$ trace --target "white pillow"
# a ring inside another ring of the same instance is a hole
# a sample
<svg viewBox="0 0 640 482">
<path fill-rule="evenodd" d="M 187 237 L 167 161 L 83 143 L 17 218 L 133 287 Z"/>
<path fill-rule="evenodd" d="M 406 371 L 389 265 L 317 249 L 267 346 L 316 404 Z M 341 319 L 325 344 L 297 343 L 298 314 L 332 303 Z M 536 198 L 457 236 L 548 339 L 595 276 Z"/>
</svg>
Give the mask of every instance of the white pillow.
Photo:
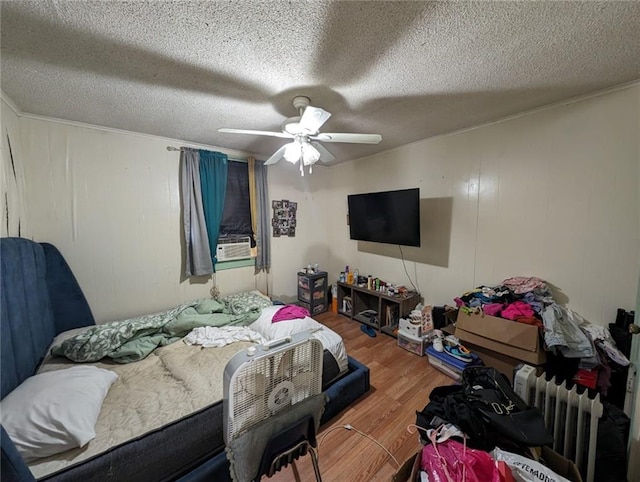
<svg viewBox="0 0 640 482">
<path fill-rule="evenodd" d="M 315 320 L 309 317 L 298 319 L 278 321 L 274 323 L 271 321 L 278 310 L 284 307 L 283 305 L 274 305 L 263 309 L 259 318 L 248 327 L 259 333 L 268 340 L 272 340 L 298 333 L 318 329 L 322 329 L 322 325 Z"/>
<path fill-rule="evenodd" d="M 45 457 L 77 447 L 82 447 L 95 437 L 95 426 L 104 399 L 110 387 L 119 376 L 114 372 L 92 366 L 76 366 L 71 368 L 34 375 L 23 382 L 0 402 L 0 411 L 2 424 L 15 445 L 18 451 L 27 462 L 38 458 Z"/>
</svg>

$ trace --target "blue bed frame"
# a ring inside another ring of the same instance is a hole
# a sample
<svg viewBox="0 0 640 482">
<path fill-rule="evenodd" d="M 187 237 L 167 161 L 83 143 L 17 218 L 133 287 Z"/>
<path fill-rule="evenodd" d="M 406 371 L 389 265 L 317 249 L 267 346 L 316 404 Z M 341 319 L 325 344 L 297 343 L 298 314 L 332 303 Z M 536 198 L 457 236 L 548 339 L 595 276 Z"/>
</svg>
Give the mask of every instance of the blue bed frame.
<svg viewBox="0 0 640 482">
<path fill-rule="evenodd" d="M 59 251 L 52 244 L 35 242 L 22 238 L 0 238 L 1 284 L 0 380 L 1 384 L 0 398 L 3 398 L 28 377 L 33 375 L 55 336 L 66 330 L 96 324 L 89 305 L 71 270 Z M 223 445 L 215 448 L 216 452 L 205 460 L 191 461 L 188 466 L 174 467 L 157 477 L 136 472 L 135 460 L 144 461 L 144 453 L 157 447 L 177 445 L 176 436 L 183 431 L 175 424 L 151 433 L 143 450 L 131 443 L 125 454 L 135 462 L 119 475 L 116 471 L 100 471 L 95 459 L 79 466 L 85 472 L 76 472 L 77 466 L 45 479 L 53 481 L 90 480 L 120 481 L 129 480 L 178 480 L 182 482 L 209 481 L 230 481 L 229 467 Z M 321 421 L 325 423 L 363 394 L 369 391 L 369 369 L 349 356 L 349 373 L 328 387 L 326 393 L 329 399 Z M 1 458 L 0 463 L 0 479 L 4 482 L 23 482 L 35 480 L 4 429 L 0 427 Z M 221 403 L 213 407 L 214 412 L 201 412 L 200 417 L 217 415 L 216 440 L 221 438 Z M 122 454 L 109 460 L 112 467 L 121 462 Z M 191 423 L 200 426 L 204 420 L 197 420 L 197 414 Z"/>
</svg>

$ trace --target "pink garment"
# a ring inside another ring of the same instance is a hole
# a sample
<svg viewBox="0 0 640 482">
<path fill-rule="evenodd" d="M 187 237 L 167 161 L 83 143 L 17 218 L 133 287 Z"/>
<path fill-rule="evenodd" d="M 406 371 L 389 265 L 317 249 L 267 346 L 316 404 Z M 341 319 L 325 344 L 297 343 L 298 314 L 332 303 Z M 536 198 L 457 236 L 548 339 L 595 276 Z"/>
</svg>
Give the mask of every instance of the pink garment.
<svg viewBox="0 0 640 482">
<path fill-rule="evenodd" d="M 303 307 L 295 305 L 285 305 L 277 311 L 274 315 L 272 319 L 272 323 L 280 321 L 298 319 L 304 318 L 310 316 L 309 311 Z"/>
<path fill-rule="evenodd" d="M 493 316 L 499 316 L 502 311 L 504 304 L 500 303 L 489 303 L 482 306 L 483 312 L 488 315 Z"/>
<path fill-rule="evenodd" d="M 541 279 L 537 277 L 513 277 L 504 280 L 502 284 L 517 294 L 522 294 L 533 291 L 537 289 L 545 290 L 547 288 L 546 281 Z"/>
<path fill-rule="evenodd" d="M 535 313 L 533 309 L 528 303 L 521 301 L 515 301 L 502 310 L 501 317 L 511 320 L 515 320 L 520 317 L 533 317 Z"/>
</svg>

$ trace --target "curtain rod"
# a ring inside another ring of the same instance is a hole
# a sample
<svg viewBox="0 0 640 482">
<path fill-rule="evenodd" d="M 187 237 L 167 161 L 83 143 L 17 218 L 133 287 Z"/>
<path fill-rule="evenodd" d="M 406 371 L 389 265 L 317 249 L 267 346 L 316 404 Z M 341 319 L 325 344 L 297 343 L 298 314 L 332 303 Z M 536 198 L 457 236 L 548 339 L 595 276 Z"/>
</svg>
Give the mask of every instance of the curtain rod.
<svg viewBox="0 0 640 482">
<path fill-rule="evenodd" d="M 183 151 L 186 149 L 181 147 L 168 146 L 165 148 L 169 151 Z M 245 159 L 233 158 L 228 156 L 228 159 L 233 161 L 246 162 L 247 162 L 247 159 Z"/>
</svg>

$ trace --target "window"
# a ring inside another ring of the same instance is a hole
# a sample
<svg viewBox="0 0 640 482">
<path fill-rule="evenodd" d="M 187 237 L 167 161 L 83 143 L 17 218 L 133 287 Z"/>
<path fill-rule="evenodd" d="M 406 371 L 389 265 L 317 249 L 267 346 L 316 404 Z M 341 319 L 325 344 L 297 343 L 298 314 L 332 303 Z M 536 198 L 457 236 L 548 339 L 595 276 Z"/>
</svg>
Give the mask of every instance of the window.
<svg viewBox="0 0 640 482">
<path fill-rule="evenodd" d="M 219 239 L 243 237 L 249 236 L 251 239 L 251 245 L 255 247 L 254 234 L 252 228 L 250 204 L 249 192 L 248 163 L 233 161 L 229 161 L 228 166 L 226 190 L 224 208 L 219 235 Z"/>
<path fill-rule="evenodd" d="M 209 275 L 216 272 L 216 267 L 223 269 L 254 265 L 257 272 L 270 270 L 270 243 L 268 213 L 267 168 L 250 157 L 247 162 L 229 160 L 224 153 L 181 147 L 181 167 L 182 211 L 184 226 L 184 277 Z"/>
<path fill-rule="evenodd" d="M 224 206 L 218 241 L 217 256 L 218 262 L 215 267 L 222 270 L 254 265 L 255 262 L 251 248 L 255 247 L 255 236 L 252 227 L 249 186 L 248 163 L 239 161 L 228 161 L 227 179 Z"/>
</svg>

